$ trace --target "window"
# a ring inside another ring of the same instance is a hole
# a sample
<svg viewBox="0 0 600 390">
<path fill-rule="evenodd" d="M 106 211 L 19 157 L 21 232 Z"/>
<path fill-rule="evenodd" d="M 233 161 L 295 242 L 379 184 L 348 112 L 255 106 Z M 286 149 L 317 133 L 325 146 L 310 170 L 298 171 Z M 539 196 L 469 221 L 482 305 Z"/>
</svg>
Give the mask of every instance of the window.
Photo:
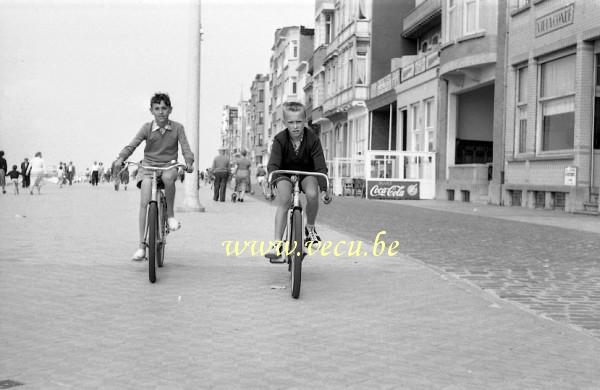
<svg viewBox="0 0 600 390">
<path fill-rule="evenodd" d="M 357 57 L 356 68 L 356 84 L 359 85 L 365 85 L 367 84 L 366 75 L 366 56 L 364 55 L 358 55 Z"/>
<path fill-rule="evenodd" d="M 291 53 L 291 58 L 297 58 L 298 56 L 298 43 L 295 39 L 293 42 L 292 40 Z"/>
<path fill-rule="evenodd" d="M 332 16 L 333 15 L 329 14 L 325 16 L 325 43 L 328 44 L 331 42 L 332 28 Z"/>
<path fill-rule="evenodd" d="M 410 126 L 412 138 L 412 144 L 410 150 L 413 151 L 423 151 L 424 141 L 423 139 L 424 135 L 422 130 L 419 126 L 419 104 L 417 103 L 410 106 Z"/>
<path fill-rule="evenodd" d="M 543 63 L 540 67 L 541 75 L 540 96 L 539 100 L 541 112 L 541 141 L 542 151 L 572 149 L 574 144 L 574 102 L 575 80 L 575 54 Z"/>
<path fill-rule="evenodd" d="M 464 7 L 464 34 L 468 34 L 476 32 L 478 29 L 478 16 L 479 0 L 465 0 Z"/>
<path fill-rule="evenodd" d="M 457 8 L 456 4 L 456 0 L 447 0 L 447 29 L 446 33 L 447 41 L 452 41 L 457 38 L 458 16 Z"/>
<path fill-rule="evenodd" d="M 264 90 L 260 89 L 258 92 L 258 102 L 264 102 Z"/>
<path fill-rule="evenodd" d="M 425 101 L 425 132 L 426 142 L 425 142 L 427 146 L 426 150 L 431 152 L 435 150 L 436 145 L 435 144 L 435 139 L 434 116 L 434 98 Z"/>
<path fill-rule="evenodd" d="M 513 0 L 515 9 L 519 9 L 530 5 L 530 0 Z"/>
<path fill-rule="evenodd" d="M 264 122 L 264 112 L 260 111 L 258 114 L 258 124 L 263 124 Z"/>
<path fill-rule="evenodd" d="M 366 0 L 359 0 L 358 11 L 358 18 L 359 20 L 363 20 L 368 19 L 367 8 L 366 4 Z"/>
<path fill-rule="evenodd" d="M 348 64 L 347 82 L 347 86 L 350 87 L 353 85 L 353 80 L 354 76 L 353 71 L 353 60 L 351 59 L 349 59 Z"/>
<path fill-rule="evenodd" d="M 297 94 L 297 82 L 295 78 L 292 78 L 291 86 L 292 94 Z"/>
<path fill-rule="evenodd" d="M 527 81 L 528 67 L 522 67 L 517 70 L 517 75 L 516 79 L 517 84 L 516 97 L 516 150 L 520 153 L 526 153 L 527 127 Z"/>
</svg>

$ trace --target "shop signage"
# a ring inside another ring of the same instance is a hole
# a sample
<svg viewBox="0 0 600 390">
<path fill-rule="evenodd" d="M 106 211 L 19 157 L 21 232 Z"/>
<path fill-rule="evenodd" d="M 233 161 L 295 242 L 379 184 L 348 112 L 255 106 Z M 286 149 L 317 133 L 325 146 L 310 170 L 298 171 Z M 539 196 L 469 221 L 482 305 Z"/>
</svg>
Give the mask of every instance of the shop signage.
<svg viewBox="0 0 600 390">
<path fill-rule="evenodd" d="M 577 167 L 570 166 L 565 168 L 564 179 L 564 185 L 571 186 L 576 186 Z"/>
<path fill-rule="evenodd" d="M 369 199 L 401 200 L 416 200 L 420 199 L 420 190 L 418 181 L 389 181 L 367 180 L 367 193 Z"/>
<path fill-rule="evenodd" d="M 564 27 L 573 23 L 574 17 L 574 2 L 573 4 L 568 5 L 536 19 L 535 26 L 535 36 L 539 37 L 546 34 Z"/>
</svg>

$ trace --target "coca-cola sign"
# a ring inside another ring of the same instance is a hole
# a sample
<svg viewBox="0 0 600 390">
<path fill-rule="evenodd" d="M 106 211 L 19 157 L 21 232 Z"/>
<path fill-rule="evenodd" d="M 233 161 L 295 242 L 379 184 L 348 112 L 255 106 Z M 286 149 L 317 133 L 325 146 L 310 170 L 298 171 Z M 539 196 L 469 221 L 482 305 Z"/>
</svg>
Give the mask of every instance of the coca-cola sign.
<svg viewBox="0 0 600 390">
<path fill-rule="evenodd" d="M 367 180 L 367 195 L 369 199 L 403 200 L 416 200 L 420 199 L 419 182 L 415 181 L 389 181 Z"/>
</svg>

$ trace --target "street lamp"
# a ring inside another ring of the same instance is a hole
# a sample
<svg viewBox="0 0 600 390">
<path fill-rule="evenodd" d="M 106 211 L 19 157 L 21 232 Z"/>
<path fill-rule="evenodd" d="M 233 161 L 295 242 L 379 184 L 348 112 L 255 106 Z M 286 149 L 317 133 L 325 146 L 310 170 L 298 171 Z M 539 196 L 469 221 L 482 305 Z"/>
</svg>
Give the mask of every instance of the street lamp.
<svg viewBox="0 0 600 390">
<path fill-rule="evenodd" d="M 195 157 L 194 166 L 194 172 L 185 179 L 185 197 L 183 202 L 183 206 L 178 208 L 178 211 L 197 212 L 204 212 L 205 208 L 200 204 L 199 195 L 198 177 L 199 169 L 199 146 L 200 102 L 201 48 L 202 35 L 201 18 L 201 0 L 191 2 L 189 33 L 191 39 L 190 50 L 190 57 L 188 63 L 188 72 L 189 78 L 188 91 L 189 95 L 187 112 L 188 116 L 187 124 L 190 126 L 190 144 Z"/>
</svg>

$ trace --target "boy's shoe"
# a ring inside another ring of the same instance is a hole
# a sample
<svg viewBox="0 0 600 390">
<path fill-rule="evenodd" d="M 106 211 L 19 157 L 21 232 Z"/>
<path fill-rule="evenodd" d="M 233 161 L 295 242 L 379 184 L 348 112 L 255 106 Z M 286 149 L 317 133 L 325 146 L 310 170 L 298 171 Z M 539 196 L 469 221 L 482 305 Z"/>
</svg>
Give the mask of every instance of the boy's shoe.
<svg viewBox="0 0 600 390">
<path fill-rule="evenodd" d="M 274 244 L 265 255 L 265 257 L 269 259 L 271 263 L 281 263 L 285 262 L 285 260 L 282 255 L 282 251 L 281 244 L 278 244 L 280 245 Z"/>
<path fill-rule="evenodd" d="M 245 199 L 241 198 L 237 201 L 242 202 L 244 202 L 244 200 Z"/>
<path fill-rule="evenodd" d="M 305 237 L 306 235 L 305 241 L 308 245 L 309 241 L 313 245 L 317 244 L 321 242 L 321 239 L 319 235 L 318 235 L 314 226 L 309 227 L 305 225 Z"/>
<path fill-rule="evenodd" d="M 175 231 L 181 228 L 181 223 L 176 219 L 172 217 L 167 219 L 169 220 L 167 221 L 168 225 L 170 231 Z"/>
<path fill-rule="evenodd" d="M 145 255 L 145 249 L 139 248 L 138 248 L 134 254 L 131 259 L 133 261 L 141 261 L 145 260 L 146 256 Z"/>
</svg>

